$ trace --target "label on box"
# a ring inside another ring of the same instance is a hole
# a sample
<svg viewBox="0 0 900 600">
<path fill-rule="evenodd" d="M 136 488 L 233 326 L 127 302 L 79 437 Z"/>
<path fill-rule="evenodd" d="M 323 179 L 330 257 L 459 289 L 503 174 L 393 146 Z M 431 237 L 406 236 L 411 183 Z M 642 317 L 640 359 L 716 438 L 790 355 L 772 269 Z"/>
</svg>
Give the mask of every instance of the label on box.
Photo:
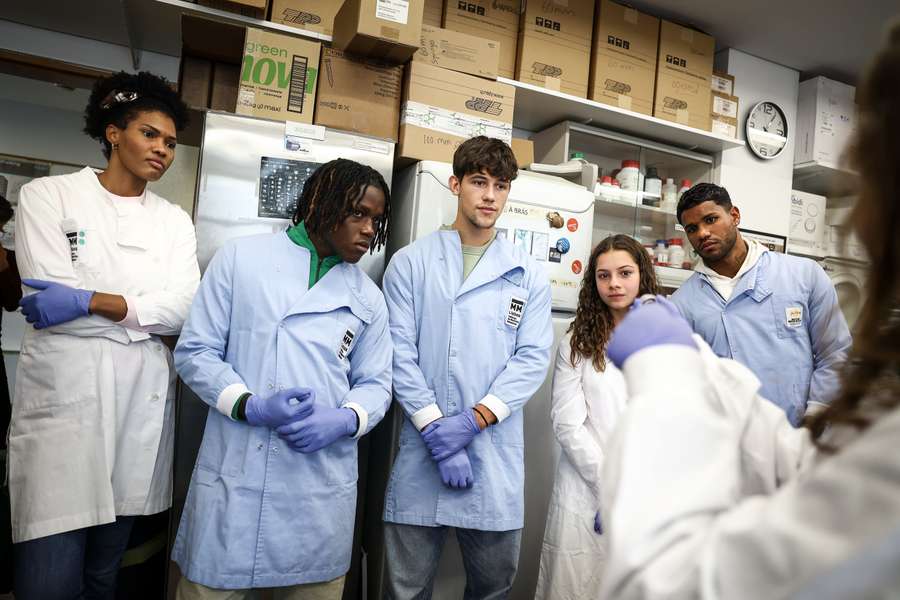
<svg viewBox="0 0 900 600">
<path fill-rule="evenodd" d="M 376 0 L 376 17 L 382 19 L 406 25 L 408 21 L 408 17 L 410 0 Z"/>
<path fill-rule="evenodd" d="M 719 96 L 713 96 L 713 113 L 715 114 L 737 119 L 737 103 L 731 100 L 726 99 Z"/>
<path fill-rule="evenodd" d="M 391 153 L 391 144 L 386 142 L 361 138 L 355 138 L 353 144 L 354 148 L 359 150 L 373 152 L 386 155 Z"/>
<path fill-rule="evenodd" d="M 727 122 L 713 119 L 711 123 L 711 131 L 713 133 L 735 139 L 737 132 L 736 126 Z"/>
<path fill-rule="evenodd" d="M 318 125 L 314 125 L 288 121 L 285 124 L 285 134 L 286 136 L 307 138 L 321 141 L 325 139 L 325 127 Z"/>
<path fill-rule="evenodd" d="M 711 78 L 711 87 L 712 91 L 722 93 L 728 95 L 733 95 L 732 80 L 713 74 Z"/>
<path fill-rule="evenodd" d="M 512 138 L 512 125 L 491 119 L 474 117 L 470 115 L 412 101 L 407 101 L 402 108 L 401 117 L 401 123 L 437 131 L 459 137 L 468 138 L 483 135 L 488 137 L 497 138 L 509 144 Z"/>
</svg>

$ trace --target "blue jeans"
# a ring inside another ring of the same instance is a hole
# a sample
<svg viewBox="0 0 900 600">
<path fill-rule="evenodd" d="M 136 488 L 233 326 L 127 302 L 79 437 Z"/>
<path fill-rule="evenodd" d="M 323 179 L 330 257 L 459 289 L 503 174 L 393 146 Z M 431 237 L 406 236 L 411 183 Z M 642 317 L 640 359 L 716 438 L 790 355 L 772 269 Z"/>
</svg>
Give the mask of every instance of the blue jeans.
<svg viewBox="0 0 900 600">
<path fill-rule="evenodd" d="M 121 560 L 127 545 L 135 516 L 117 517 L 116 522 L 61 533 L 13 544 L 14 566 L 14 592 L 16 600 L 112 600 L 115 596 L 115 583 Z"/>
<path fill-rule="evenodd" d="M 440 557 L 448 533 L 449 527 L 428 527 L 385 522 L 385 544 L 387 571 L 385 586 L 385 599 L 390 600 L 426 600 L 431 599 L 434 581 Z M 521 529 L 508 531 L 485 531 L 455 528 L 466 574 L 465 600 L 492 600 L 507 598 L 516 574 L 521 540 Z"/>
</svg>

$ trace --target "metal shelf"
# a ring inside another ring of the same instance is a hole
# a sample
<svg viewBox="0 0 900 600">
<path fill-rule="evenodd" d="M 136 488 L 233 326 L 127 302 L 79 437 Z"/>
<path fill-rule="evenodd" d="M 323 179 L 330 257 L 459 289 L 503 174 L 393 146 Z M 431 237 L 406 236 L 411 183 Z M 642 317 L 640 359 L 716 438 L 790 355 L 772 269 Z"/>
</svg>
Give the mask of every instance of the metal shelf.
<svg viewBox="0 0 900 600">
<path fill-rule="evenodd" d="M 849 170 L 841 169 L 815 161 L 794 164 L 792 187 L 797 190 L 820 195 L 831 196 L 844 196 L 852 193 L 857 185 L 857 174 Z"/>
<path fill-rule="evenodd" d="M 641 213 L 640 222 L 647 223 L 657 226 L 666 226 L 675 222 L 675 213 L 661 208 L 643 205 L 639 192 L 632 192 L 636 197 L 636 204 L 629 201 L 599 196 L 595 196 L 594 210 L 600 214 L 619 218 L 634 218 L 637 212 Z M 652 195 L 648 195 L 652 197 L 659 197 Z"/>
<path fill-rule="evenodd" d="M 574 96 L 501 77 L 497 81 L 514 86 L 516 90 L 514 120 L 514 127 L 536 132 L 566 120 L 608 128 L 648 140 L 656 141 L 686 149 L 714 153 L 733 148 L 744 146 L 744 141 L 704 131 Z"/>
</svg>

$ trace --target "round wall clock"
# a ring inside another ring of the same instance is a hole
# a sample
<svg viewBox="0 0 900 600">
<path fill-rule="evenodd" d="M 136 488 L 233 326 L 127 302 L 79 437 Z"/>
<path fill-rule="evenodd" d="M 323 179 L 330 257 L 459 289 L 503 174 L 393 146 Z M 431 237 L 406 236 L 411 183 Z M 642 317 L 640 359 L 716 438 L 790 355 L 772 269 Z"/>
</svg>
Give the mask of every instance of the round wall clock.
<svg viewBox="0 0 900 600">
<path fill-rule="evenodd" d="M 772 101 L 763 101 L 756 104 L 751 110 L 745 122 L 745 129 L 746 139 L 749 149 L 758 157 L 764 159 L 772 159 L 779 155 L 787 145 L 788 135 L 787 119 L 782 109 Z"/>
</svg>

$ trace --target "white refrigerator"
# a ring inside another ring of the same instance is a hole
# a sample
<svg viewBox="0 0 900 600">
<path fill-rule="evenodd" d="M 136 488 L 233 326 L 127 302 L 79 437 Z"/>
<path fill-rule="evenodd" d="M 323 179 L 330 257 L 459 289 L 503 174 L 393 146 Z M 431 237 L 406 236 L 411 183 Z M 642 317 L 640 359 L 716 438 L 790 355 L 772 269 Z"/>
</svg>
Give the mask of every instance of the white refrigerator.
<svg viewBox="0 0 900 600">
<path fill-rule="evenodd" d="M 550 382 L 557 344 L 574 316 L 580 284 L 591 251 L 594 195 L 583 187 L 553 176 L 521 171 L 512 185 L 505 211 L 497 222 L 498 233 L 526 248 L 545 270 L 551 284 L 555 339 L 545 382 L 525 407 L 525 520 L 517 578 L 510 598 L 531 600 L 534 596 L 546 515 L 559 452 L 549 420 Z M 449 189 L 448 180 L 452 173 L 451 164 L 423 161 L 395 174 L 392 190 L 392 221 L 387 255 L 455 220 L 457 201 Z M 368 598 L 380 598 L 385 570 L 381 518 L 383 510 L 384 492 L 391 465 L 395 456 L 401 416 L 396 402 L 389 416 L 373 434 L 370 449 L 363 547 L 366 555 Z M 455 538 L 451 536 L 442 556 L 432 596 L 437 600 L 462 598 L 465 576 Z"/>
</svg>

